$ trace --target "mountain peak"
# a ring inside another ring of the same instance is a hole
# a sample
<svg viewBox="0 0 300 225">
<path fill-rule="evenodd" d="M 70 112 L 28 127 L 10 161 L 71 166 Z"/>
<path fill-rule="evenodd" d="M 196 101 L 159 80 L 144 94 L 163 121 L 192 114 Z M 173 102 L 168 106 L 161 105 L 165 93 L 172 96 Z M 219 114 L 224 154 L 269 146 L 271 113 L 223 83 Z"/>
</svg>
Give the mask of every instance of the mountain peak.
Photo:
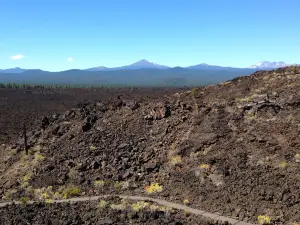
<svg viewBox="0 0 300 225">
<path fill-rule="evenodd" d="M 2 73 L 21 73 L 27 70 L 25 69 L 23 69 L 19 67 L 16 67 L 12 68 L 1 70 Z"/>
<path fill-rule="evenodd" d="M 151 61 L 146 59 L 142 59 L 136 62 L 138 62 L 150 63 L 154 63 Z"/>
<path fill-rule="evenodd" d="M 130 65 L 126 66 L 127 69 L 149 69 L 153 68 L 154 70 L 154 68 L 159 69 L 169 68 L 170 67 L 158 64 L 146 59 L 142 59 Z"/>
</svg>

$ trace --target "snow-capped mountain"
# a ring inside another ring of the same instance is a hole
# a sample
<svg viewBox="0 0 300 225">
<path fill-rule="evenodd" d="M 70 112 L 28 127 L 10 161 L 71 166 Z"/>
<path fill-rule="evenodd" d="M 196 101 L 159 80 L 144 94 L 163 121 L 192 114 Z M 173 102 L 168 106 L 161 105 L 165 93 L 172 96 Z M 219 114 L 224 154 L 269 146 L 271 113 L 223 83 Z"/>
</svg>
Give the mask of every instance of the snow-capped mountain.
<svg viewBox="0 0 300 225">
<path fill-rule="evenodd" d="M 119 67 L 109 68 L 102 66 L 95 67 L 87 69 L 85 70 L 88 71 L 98 71 L 115 70 L 127 70 L 144 69 L 167 69 L 170 67 L 162 65 L 150 61 L 145 59 L 142 59 L 132 64 L 124 66 Z"/>
<path fill-rule="evenodd" d="M 254 65 L 251 65 L 250 68 L 261 69 L 272 69 L 284 67 L 288 66 L 291 64 L 286 64 L 286 63 L 282 61 L 277 62 L 261 61 L 263 62 L 259 62 Z"/>
<path fill-rule="evenodd" d="M 144 59 L 140 60 L 132 64 L 125 66 L 119 68 L 121 69 L 165 69 L 170 68 L 167 66 L 158 64 L 148 60 Z"/>
</svg>

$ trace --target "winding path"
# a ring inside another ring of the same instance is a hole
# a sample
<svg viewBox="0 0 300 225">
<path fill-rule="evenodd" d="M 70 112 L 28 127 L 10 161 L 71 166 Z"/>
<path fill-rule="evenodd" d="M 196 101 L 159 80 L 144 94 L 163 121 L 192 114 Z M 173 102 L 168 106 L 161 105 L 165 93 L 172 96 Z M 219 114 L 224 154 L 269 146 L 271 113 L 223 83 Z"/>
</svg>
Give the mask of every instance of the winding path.
<svg viewBox="0 0 300 225">
<path fill-rule="evenodd" d="M 192 208 L 185 205 L 170 202 L 160 199 L 156 199 L 148 197 L 137 196 L 119 195 L 102 195 L 100 196 L 82 197 L 74 198 L 59 200 L 53 200 L 53 203 L 73 202 L 94 201 L 98 200 L 102 198 L 113 197 L 119 197 L 123 199 L 127 199 L 139 201 L 149 201 L 157 203 L 157 204 L 172 208 L 186 211 L 193 214 L 203 216 L 204 218 L 218 220 L 224 222 L 228 222 L 234 225 L 253 225 L 255 224 L 248 223 L 227 217 L 218 215 L 219 214 L 210 213 L 205 211 Z M 0 208 L 2 208 L 10 204 L 20 204 L 20 202 L 18 201 L 14 201 L 12 202 L 6 202 L 0 203 Z M 29 201 L 30 204 L 35 203 L 35 201 Z"/>
</svg>

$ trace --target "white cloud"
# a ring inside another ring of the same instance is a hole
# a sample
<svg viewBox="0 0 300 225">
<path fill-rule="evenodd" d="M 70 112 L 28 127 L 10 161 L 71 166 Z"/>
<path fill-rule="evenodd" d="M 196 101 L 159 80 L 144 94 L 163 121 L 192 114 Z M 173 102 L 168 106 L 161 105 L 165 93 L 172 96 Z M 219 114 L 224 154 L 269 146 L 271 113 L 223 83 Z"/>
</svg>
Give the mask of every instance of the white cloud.
<svg viewBox="0 0 300 225">
<path fill-rule="evenodd" d="M 17 55 L 9 57 L 14 60 L 19 60 L 25 57 L 24 55 L 20 54 Z"/>
<path fill-rule="evenodd" d="M 73 60 L 72 56 L 71 58 L 70 56 L 67 60 L 68 62 L 72 62 Z"/>
</svg>

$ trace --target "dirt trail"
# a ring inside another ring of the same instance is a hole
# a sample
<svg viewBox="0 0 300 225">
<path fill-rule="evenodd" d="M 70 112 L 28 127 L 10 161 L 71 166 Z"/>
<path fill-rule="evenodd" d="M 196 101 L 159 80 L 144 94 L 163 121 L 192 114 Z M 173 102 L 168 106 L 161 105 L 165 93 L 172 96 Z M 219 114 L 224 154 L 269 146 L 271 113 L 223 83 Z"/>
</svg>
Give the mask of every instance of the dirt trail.
<svg viewBox="0 0 300 225">
<path fill-rule="evenodd" d="M 237 220 L 227 217 L 221 216 L 217 214 L 211 213 L 201 210 L 192 208 L 185 205 L 169 202 L 161 199 L 157 199 L 148 197 L 139 196 L 117 195 L 117 197 L 119 197 L 123 199 L 127 199 L 139 201 L 151 201 L 164 206 L 181 210 L 184 210 L 188 212 L 193 214 L 202 216 L 206 218 L 215 220 L 217 221 L 228 222 L 233 225 L 254 225 L 252 224 Z M 105 198 L 113 196 L 114 195 L 99 195 L 101 196 L 82 197 L 74 198 L 59 200 L 53 200 L 53 203 L 74 202 L 93 201 L 95 201 L 101 198 Z M 20 202 L 16 201 L 12 202 L 8 202 L 0 203 L 0 208 L 1 208 L 13 203 L 17 204 L 21 204 Z M 33 204 L 31 203 L 36 203 L 36 201 L 29 201 L 28 203 Z"/>
</svg>

